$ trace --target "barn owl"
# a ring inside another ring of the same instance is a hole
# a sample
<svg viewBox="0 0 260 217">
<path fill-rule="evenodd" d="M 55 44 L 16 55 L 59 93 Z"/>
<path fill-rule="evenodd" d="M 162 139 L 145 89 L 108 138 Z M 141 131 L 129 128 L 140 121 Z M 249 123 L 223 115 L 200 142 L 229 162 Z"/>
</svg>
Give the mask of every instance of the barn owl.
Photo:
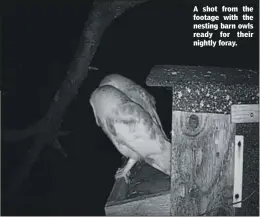
<svg viewBox="0 0 260 217">
<path fill-rule="evenodd" d="M 115 176 L 116 179 L 120 178 L 124 178 L 127 184 L 129 180 L 130 171 L 137 161 L 142 160 L 146 161 L 150 165 L 166 174 L 170 175 L 171 144 L 165 137 L 159 125 L 143 107 L 129 98 L 129 97 L 120 90 L 110 85 L 105 85 L 103 84 L 91 94 L 90 101 L 93 110 L 97 125 L 101 127 L 108 137 L 116 147 L 121 154 L 129 158 L 126 165 L 118 170 Z"/>
<path fill-rule="evenodd" d="M 165 139 L 169 140 L 168 139 L 164 131 L 160 120 L 158 115 L 156 111 L 156 102 L 153 96 L 150 94 L 143 88 L 128 78 L 125 77 L 118 74 L 111 74 L 107 76 L 101 81 L 99 86 L 109 85 L 113 86 L 121 91 L 125 94 L 133 101 L 143 107 L 150 115 L 155 123 L 157 123 L 161 130 L 165 138 Z"/>
</svg>

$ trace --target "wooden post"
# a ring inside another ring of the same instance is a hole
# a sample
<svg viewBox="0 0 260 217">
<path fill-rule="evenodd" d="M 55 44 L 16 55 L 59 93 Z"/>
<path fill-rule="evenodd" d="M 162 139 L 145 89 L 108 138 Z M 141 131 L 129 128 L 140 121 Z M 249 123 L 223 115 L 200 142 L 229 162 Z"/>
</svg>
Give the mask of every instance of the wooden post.
<svg viewBox="0 0 260 217">
<path fill-rule="evenodd" d="M 230 112 L 232 104 L 259 104 L 259 98 L 258 73 L 251 70 L 213 67 L 165 65 L 163 66 L 155 66 L 148 77 L 146 82 L 148 86 L 160 86 L 171 87 L 173 92 L 172 109 L 172 162 L 171 185 L 171 215 L 185 215 L 189 216 L 200 215 L 234 215 L 235 211 L 232 205 L 233 195 L 234 167 L 234 146 L 236 130 L 236 126 L 231 120 Z M 244 116 L 248 117 L 248 108 Z M 256 114 L 255 110 L 249 114 Z"/>
<path fill-rule="evenodd" d="M 172 215 L 190 215 L 194 216 L 204 213 L 208 210 L 216 208 L 219 204 L 232 203 L 232 198 L 228 197 L 233 194 L 233 153 L 235 129 L 235 124 L 231 124 L 229 115 L 202 113 L 191 113 L 187 112 L 173 111 L 172 124 L 172 142 L 173 146 L 172 159 L 171 192 L 171 199 Z"/>
</svg>

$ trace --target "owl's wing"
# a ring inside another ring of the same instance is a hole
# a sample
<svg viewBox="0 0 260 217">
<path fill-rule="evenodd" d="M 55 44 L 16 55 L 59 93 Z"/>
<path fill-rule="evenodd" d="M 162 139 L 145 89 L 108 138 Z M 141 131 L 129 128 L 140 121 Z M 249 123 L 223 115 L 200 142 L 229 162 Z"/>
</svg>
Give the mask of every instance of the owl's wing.
<svg viewBox="0 0 260 217">
<path fill-rule="evenodd" d="M 155 98 L 147 91 L 143 88 L 138 85 L 141 90 L 141 93 L 143 94 L 141 94 L 143 97 L 144 98 L 147 100 L 148 99 L 154 107 L 156 104 Z"/>
<path fill-rule="evenodd" d="M 157 113 L 155 104 L 156 104 L 155 98 L 148 92 L 145 89 L 138 85 L 134 85 L 129 88 L 129 93 L 136 101 L 138 103 L 146 109 L 147 111 L 151 116 L 154 122 L 158 124 L 165 138 L 165 139 L 169 140 L 168 139 L 164 131 L 159 117 Z M 137 98 L 140 97 L 140 99 Z"/>
<path fill-rule="evenodd" d="M 145 157 L 151 154 L 161 153 L 164 148 L 163 137 L 162 133 L 160 129 L 153 121 L 151 117 L 142 107 L 135 103 L 131 101 L 120 105 L 114 112 L 113 117 L 106 120 L 107 127 L 112 134 L 116 137 L 118 141 L 121 141 L 121 144 L 125 145 L 132 150 L 139 154 L 140 156 Z"/>
<path fill-rule="evenodd" d="M 134 83 L 131 83 L 128 87 L 128 91 L 129 91 L 133 92 L 132 91 L 136 92 L 139 96 L 140 97 L 146 102 L 150 103 L 151 105 L 155 106 L 156 102 L 154 97 L 147 91 L 139 85 Z"/>
<path fill-rule="evenodd" d="M 159 117 L 156 111 L 156 105 L 155 107 L 156 102 L 154 97 L 147 91 L 139 85 L 134 82 L 128 78 L 125 77 L 117 74 L 111 74 L 107 76 L 100 82 L 100 86 L 109 85 L 111 85 L 123 92 L 126 95 L 134 102 L 138 104 L 144 108 L 149 114 L 152 118 L 155 123 L 160 127 L 165 139 L 168 140 L 168 139 L 164 131 Z"/>
</svg>

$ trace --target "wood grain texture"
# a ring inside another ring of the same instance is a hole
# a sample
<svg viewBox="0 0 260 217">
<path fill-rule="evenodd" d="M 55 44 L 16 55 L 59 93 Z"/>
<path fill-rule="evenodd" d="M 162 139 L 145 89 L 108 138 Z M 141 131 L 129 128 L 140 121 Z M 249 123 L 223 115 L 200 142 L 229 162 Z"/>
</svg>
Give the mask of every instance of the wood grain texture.
<svg viewBox="0 0 260 217">
<path fill-rule="evenodd" d="M 172 116 L 172 142 L 173 146 L 172 155 L 171 195 L 171 215 L 180 215 L 194 216 L 206 213 L 206 215 L 214 215 L 218 214 L 219 208 L 226 210 L 228 216 L 234 212 L 232 206 L 227 207 L 227 203 L 232 203 L 233 189 L 233 151 L 235 131 L 235 124 L 230 123 L 230 115 L 201 113 L 191 113 L 187 112 L 173 111 Z"/>
<path fill-rule="evenodd" d="M 170 215 L 170 177 L 159 171 L 150 166 L 144 162 L 140 162 L 133 167 L 131 171 L 130 184 L 126 184 L 123 178 L 115 181 L 115 183 L 110 195 L 107 201 L 105 208 L 106 215 L 115 215 L 117 216 L 126 215 L 130 216 L 135 215 Z M 153 207 L 152 209 L 149 207 Z"/>
<path fill-rule="evenodd" d="M 157 195 L 159 196 L 155 195 L 152 197 L 144 197 L 139 199 L 141 200 L 133 200 L 129 202 L 106 207 L 106 215 L 109 216 L 153 216 L 157 215 L 162 216 L 169 216 L 170 214 L 170 193 L 164 193 L 166 194 Z"/>
<path fill-rule="evenodd" d="M 259 104 L 245 104 L 241 105 L 232 105 L 231 108 L 231 122 L 234 123 L 254 123 L 259 122 Z"/>
<path fill-rule="evenodd" d="M 128 186 L 125 181 L 124 178 L 123 178 L 116 180 L 109 197 L 108 200 L 109 202 L 116 201 L 121 201 L 125 199 L 126 199 L 127 194 L 128 190 Z"/>
</svg>

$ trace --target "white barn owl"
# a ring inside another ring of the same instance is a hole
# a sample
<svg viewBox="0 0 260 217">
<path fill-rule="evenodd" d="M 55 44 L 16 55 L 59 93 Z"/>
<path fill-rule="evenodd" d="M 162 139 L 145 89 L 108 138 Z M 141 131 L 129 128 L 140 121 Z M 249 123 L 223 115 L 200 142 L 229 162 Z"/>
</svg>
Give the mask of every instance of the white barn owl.
<svg viewBox="0 0 260 217">
<path fill-rule="evenodd" d="M 170 175 L 171 145 L 164 133 L 161 126 L 152 114 L 146 110 L 152 111 L 156 113 L 157 112 L 149 107 L 155 104 L 153 104 L 141 99 L 133 91 L 131 97 L 135 96 L 133 101 L 128 95 L 121 91 L 122 87 L 116 88 L 114 83 L 113 87 L 111 82 L 109 86 L 104 82 L 107 77 L 101 82 L 99 87 L 91 94 L 90 103 L 93 109 L 97 125 L 100 126 L 121 154 L 128 158 L 129 158 L 127 164 L 116 172 L 116 179 L 123 177 L 127 183 L 131 168 L 132 168 L 138 160 L 143 160 L 155 168 L 169 175 Z M 120 82 L 116 85 L 121 86 Z M 138 100 L 140 104 L 137 103 Z"/>
<path fill-rule="evenodd" d="M 133 101 L 137 103 L 143 107 L 150 115 L 154 121 L 158 124 L 161 129 L 162 132 L 166 139 L 168 140 L 168 139 L 164 131 L 160 120 L 158 115 L 156 111 L 156 102 L 153 96 L 149 93 L 143 88 L 128 78 L 125 77 L 118 74 L 111 74 L 107 76 L 101 81 L 99 86 L 109 85 L 113 86 L 121 91 L 125 94 Z"/>
</svg>

